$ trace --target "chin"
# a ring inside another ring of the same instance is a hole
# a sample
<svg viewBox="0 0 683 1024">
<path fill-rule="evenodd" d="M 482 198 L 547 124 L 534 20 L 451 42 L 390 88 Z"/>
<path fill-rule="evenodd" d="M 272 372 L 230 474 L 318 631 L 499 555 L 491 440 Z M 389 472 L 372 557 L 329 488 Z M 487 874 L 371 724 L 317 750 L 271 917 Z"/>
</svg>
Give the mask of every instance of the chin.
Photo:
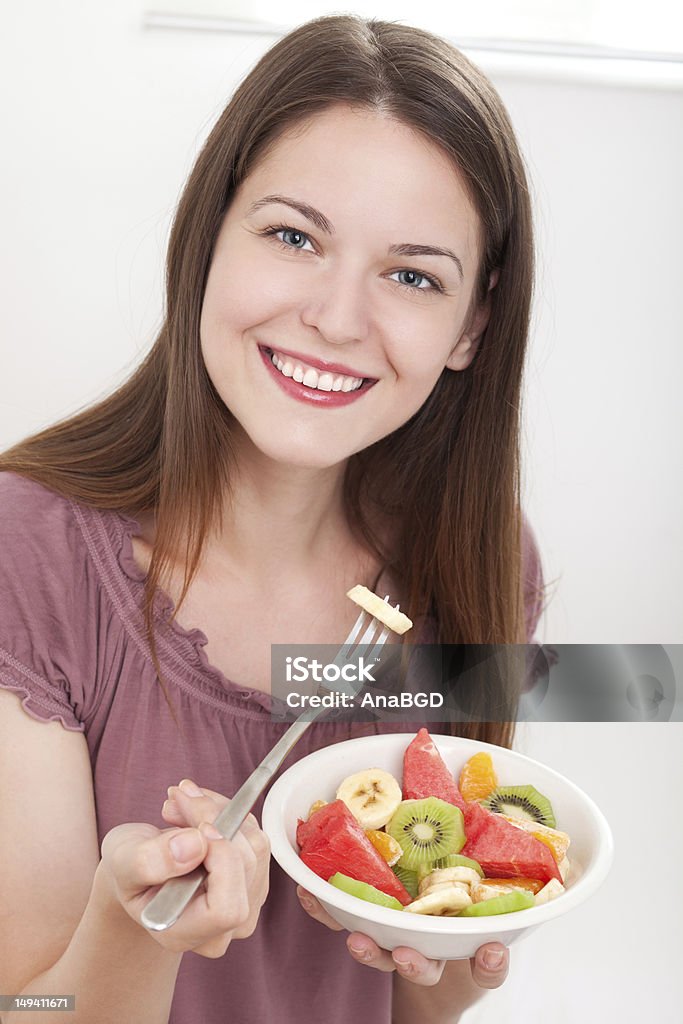
<svg viewBox="0 0 683 1024">
<path fill-rule="evenodd" d="M 304 439 L 287 437 L 283 432 L 276 438 L 272 436 L 265 438 L 251 437 L 252 443 L 264 457 L 275 463 L 301 469 L 322 470 L 343 464 L 352 454 L 347 447 L 333 445 L 322 439 L 308 438 Z"/>
</svg>

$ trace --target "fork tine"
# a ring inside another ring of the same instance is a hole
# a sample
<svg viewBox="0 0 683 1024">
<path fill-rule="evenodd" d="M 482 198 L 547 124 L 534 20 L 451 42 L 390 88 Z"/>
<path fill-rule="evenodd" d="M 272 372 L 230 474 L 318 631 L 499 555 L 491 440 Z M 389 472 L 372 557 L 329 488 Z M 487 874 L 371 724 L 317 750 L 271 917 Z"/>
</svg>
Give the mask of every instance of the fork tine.
<svg viewBox="0 0 683 1024">
<path fill-rule="evenodd" d="M 371 651 L 367 655 L 368 660 L 370 660 L 374 657 L 377 656 L 387 639 L 391 631 L 388 626 L 384 626 L 384 627 Z"/>
<path fill-rule="evenodd" d="M 372 617 L 366 630 L 356 646 L 367 646 L 372 642 L 376 634 L 377 627 L 383 625 L 376 618 Z"/>
<path fill-rule="evenodd" d="M 338 656 L 346 657 L 361 630 L 364 618 L 367 613 L 362 609 L 344 644 L 338 653 Z"/>
<path fill-rule="evenodd" d="M 352 649 L 367 646 L 374 641 L 374 645 L 368 657 L 373 657 L 381 650 L 392 630 L 375 617 L 371 617 L 363 635 L 358 639 L 365 616 L 370 614 L 362 609 L 345 642 L 338 652 L 337 658 L 348 659 Z M 384 601 L 390 604 L 390 597 L 386 594 Z M 376 635 L 377 627 L 382 627 L 380 634 Z M 400 606 L 396 604 L 396 611 Z"/>
</svg>

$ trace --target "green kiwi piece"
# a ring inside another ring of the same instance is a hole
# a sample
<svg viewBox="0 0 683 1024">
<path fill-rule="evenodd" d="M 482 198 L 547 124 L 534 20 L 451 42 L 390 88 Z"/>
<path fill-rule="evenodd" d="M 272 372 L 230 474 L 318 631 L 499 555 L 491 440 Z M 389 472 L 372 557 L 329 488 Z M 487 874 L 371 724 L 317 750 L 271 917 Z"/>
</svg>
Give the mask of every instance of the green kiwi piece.
<svg viewBox="0 0 683 1024">
<path fill-rule="evenodd" d="M 517 817 L 522 817 L 555 829 L 556 821 L 552 806 L 549 800 L 531 785 L 499 787 L 479 802 L 484 807 L 494 812 Z"/>
<path fill-rule="evenodd" d="M 337 872 L 327 880 L 330 884 L 341 890 L 359 898 L 378 905 L 402 911 L 404 906 L 395 898 L 382 892 L 370 884 L 354 879 L 341 873 Z"/>
<path fill-rule="evenodd" d="M 403 867 L 398 863 L 392 867 L 392 869 L 411 897 L 416 900 L 418 894 L 418 890 L 419 880 L 417 872 Z"/>
<path fill-rule="evenodd" d="M 488 899 L 465 907 L 457 916 L 464 917 L 477 917 L 504 914 L 530 908 L 535 905 L 534 895 L 528 891 L 517 890 L 512 892 Z"/>
<path fill-rule="evenodd" d="M 463 866 L 468 867 L 478 872 L 482 878 L 486 876 L 478 862 L 460 854 L 450 854 L 440 858 L 417 869 L 417 879 L 418 885 L 429 875 L 436 869 L 459 866 Z"/>
<path fill-rule="evenodd" d="M 485 877 L 484 872 L 479 863 L 475 860 L 459 854 L 449 854 L 435 862 L 432 869 L 438 869 L 462 866 L 470 868 L 476 871 L 483 878 Z"/>
<path fill-rule="evenodd" d="M 397 840 L 403 851 L 399 863 L 401 867 L 417 871 L 450 853 L 459 853 L 466 841 L 463 816 L 459 808 L 436 797 L 430 797 L 418 800 L 403 800 L 386 826 L 386 831 Z"/>
</svg>

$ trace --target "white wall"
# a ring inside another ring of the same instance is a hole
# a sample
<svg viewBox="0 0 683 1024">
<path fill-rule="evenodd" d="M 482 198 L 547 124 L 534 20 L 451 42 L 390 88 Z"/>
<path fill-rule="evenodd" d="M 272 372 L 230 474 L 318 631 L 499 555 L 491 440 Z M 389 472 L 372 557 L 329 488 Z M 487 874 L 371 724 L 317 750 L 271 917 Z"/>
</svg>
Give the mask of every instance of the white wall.
<svg viewBox="0 0 683 1024">
<path fill-rule="evenodd" d="M 510 72 L 504 68 L 493 73 L 518 129 L 535 189 L 539 243 L 539 284 L 528 376 L 525 447 L 527 504 L 540 541 L 552 597 L 541 634 L 556 642 L 656 643 L 683 640 L 683 490 L 681 485 L 683 413 L 677 390 L 683 377 L 683 314 L 678 294 L 682 276 L 683 191 L 680 187 L 683 145 L 683 90 L 579 83 Z M 57 5 L 43 1 L 11 8 L 5 58 L 0 64 L 4 113 L 1 265 L 4 297 L 0 311 L 1 357 L 0 446 L 88 402 L 120 380 L 151 341 L 160 313 L 164 248 L 173 207 L 198 148 L 237 81 L 269 43 L 269 38 L 142 29 L 142 0 L 96 5 L 79 0 Z M 501 63 L 477 55 L 494 69 Z"/>
<path fill-rule="evenodd" d="M 683 91 L 565 78 L 551 68 L 545 78 L 481 58 L 491 71 L 516 123 L 534 181 L 539 231 L 539 288 L 528 378 L 525 439 L 527 504 L 554 591 L 540 637 L 558 643 L 673 643 L 683 641 L 681 443 L 683 416 L 678 396 L 683 368 L 681 339 Z M 3 129 L 0 256 L 4 296 L 0 308 L 0 447 L 92 400 L 121 380 L 151 341 L 160 316 L 163 254 L 173 208 L 198 148 L 235 84 L 270 42 L 266 38 L 141 30 L 142 0 L 120 0 L 115 4 L 35 2 L 4 12 L 5 54 L 0 62 Z M 667 908 L 683 905 L 678 861 L 683 835 L 680 817 L 672 819 L 673 795 L 681 792 L 680 725 L 537 725 L 520 730 L 520 746 L 584 785 L 608 815 L 617 839 L 617 863 L 609 881 L 595 899 L 513 951 L 514 975 L 500 992 L 490 994 L 475 1018 L 504 1024 L 617 1020 L 637 1024 L 654 997 L 664 1024 L 680 1019 L 673 979 L 683 950 L 679 918 Z"/>
</svg>

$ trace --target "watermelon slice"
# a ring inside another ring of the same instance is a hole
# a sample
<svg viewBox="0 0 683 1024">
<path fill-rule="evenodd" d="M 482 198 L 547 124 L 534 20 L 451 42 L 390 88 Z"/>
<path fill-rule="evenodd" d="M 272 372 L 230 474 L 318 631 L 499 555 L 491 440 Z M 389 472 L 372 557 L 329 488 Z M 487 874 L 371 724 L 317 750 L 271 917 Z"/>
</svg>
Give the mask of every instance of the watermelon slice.
<svg viewBox="0 0 683 1024">
<path fill-rule="evenodd" d="M 464 812 L 466 805 L 450 771 L 444 762 L 436 746 L 427 729 L 422 727 L 408 746 L 404 754 L 403 773 L 403 799 L 421 799 L 434 796 L 458 807 Z"/>
<path fill-rule="evenodd" d="M 373 886 L 380 891 L 397 899 L 404 905 L 410 903 L 412 898 L 395 874 L 370 841 L 355 817 L 340 799 L 319 808 L 306 822 L 299 820 L 297 830 L 297 841 L 300 846 L 300 857 L 309 868 L 326 881 L 337 872 Z"/>
<path fill-rule="evenodd" d="M 562 881 L 556 862 L 549 848 L 530 834 L 512 825 L 501 816 L 475 803 L 468 803 L 464 813 L 465 819 L 466 843 L 460 854 L 475 859 L 489 877 L 509 878 L 519 876 L 541 880 L 545 882 L 555 879 Z"/>
</svg>

